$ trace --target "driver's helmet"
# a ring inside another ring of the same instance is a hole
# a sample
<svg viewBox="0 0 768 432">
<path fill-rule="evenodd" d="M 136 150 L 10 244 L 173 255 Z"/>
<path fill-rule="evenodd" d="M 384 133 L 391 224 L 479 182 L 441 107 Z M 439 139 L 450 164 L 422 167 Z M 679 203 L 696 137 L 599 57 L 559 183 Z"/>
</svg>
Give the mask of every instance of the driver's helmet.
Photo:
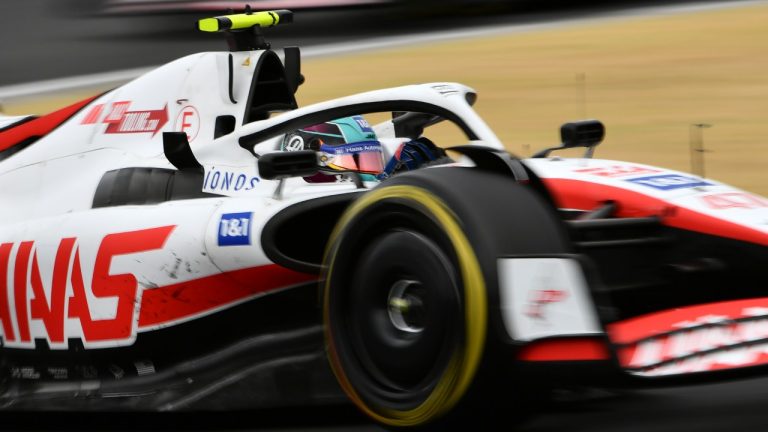
<svg viewBox="0 0 768 432">
<path fill-rule="evenodd" d="M 326 171 L 353 172 L 376 175 L 384 171 L 384 157 L 381 144 L 378 140 L 376 134 L 365 119 L 359 115 L 334 120 L 323 123 L 302 128 L 285 135 L 281 144 L 281 150 L 287 151 L 312 150 L 320 152 L 320 160 L 325 165 Z"/>
</svg>

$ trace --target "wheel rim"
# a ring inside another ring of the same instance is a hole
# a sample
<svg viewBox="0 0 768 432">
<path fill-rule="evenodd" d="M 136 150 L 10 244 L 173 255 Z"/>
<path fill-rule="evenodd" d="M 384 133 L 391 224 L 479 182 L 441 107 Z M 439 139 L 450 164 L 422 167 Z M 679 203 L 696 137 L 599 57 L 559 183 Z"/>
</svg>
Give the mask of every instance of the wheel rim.
<svg viewBox="0 0 768 432">
<path fill-rule="evenodd" d="M 387 302 L 389 319 L 391 324 L 397 329 L 406 333 L 420 333 L 424 331 L 425 321 L 425 308 L 423 287 L 420 282 L 412 280 L 399 280 L 391 287 Z"/>
<path fill-rule="evenodd" d="M 457 325 L 462 319 L 456 276 L 450 259 L 427 237 L 408 231 L 392 231 L 377 237 L 376 243 L 363 250 L 353 265 L 354 275 L 351 280 L 347 305 L 348 318 L 343 325 L 353 347 L 352 361 L 358 362 L 361 367 L 354 378 L 361 393 L 367 398 L 406 408 L 418 406 L 432 390 L 438 377 L 448 365 L 452 351 L 464 342 Z M 410 303 L 410 310 L 403 313 L 404 302 Z M 393 308 L 393 302 L 401 307 Z"/>
</svg>

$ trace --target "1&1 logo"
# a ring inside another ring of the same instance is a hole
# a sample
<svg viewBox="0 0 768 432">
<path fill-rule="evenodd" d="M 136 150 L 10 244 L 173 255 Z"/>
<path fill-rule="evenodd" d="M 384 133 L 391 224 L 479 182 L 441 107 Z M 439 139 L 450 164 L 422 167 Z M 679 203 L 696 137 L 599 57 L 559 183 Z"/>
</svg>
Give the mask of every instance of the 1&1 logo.
<svg viewBox="0 0 768 432">
<path fill-rule="evenodd" d="M 219 225 L 218 236 L 218 246 L 251 245 L 250 232 L 253 212 L 242 212 L 240 213 L 230 213 L 222 214 Z"/>
</svg>

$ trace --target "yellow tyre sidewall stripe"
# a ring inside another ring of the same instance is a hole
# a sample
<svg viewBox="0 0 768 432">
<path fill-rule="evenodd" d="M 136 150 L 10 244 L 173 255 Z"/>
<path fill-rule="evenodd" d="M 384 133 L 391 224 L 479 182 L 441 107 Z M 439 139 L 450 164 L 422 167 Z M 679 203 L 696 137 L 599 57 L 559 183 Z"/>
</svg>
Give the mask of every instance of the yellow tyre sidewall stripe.
<svg viewBox="0 0 768 432">
<path fill-rule="evenodd" d="M 354 202 L 339 221 L 331 235 L 325 258 L 327 269 L 324 302 L 324 314 L 326 338 L 330 363 L 340 385 L 351 400 L 366 414 L 382 423 L 397 427 L 416 426 L 437 418 L 455 406 L 470 386 L 481 360 L 486 337 L 487 315 L 487 306 L 485 282 L 478 260 L 455 215 L 443 201 L 425 189 L 413 186 L 397 185 L 373 190 Z M 433 391 L 423 403 L 411 410 L 398 410 L 368 406 L 357 393 L 346 376 L 335 349 L 329 323 L 329 283 L 334 265 L 335 251 L 339 237 L 350 222 L 364 210 L 372 205 L 387 199 L 410 202 L 433 217 L 450 240 L 458 259 L 464 289 L 465 345 L 453 354 L 443 375 Z"/>
</svg>

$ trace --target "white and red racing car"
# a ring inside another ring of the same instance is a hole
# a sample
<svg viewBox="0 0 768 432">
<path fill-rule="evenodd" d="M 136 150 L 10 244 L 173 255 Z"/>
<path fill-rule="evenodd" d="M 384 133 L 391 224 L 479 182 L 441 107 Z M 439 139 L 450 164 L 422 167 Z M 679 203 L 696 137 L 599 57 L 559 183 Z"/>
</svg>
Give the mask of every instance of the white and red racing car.
<svg viewBox="0 0 768 432">
<path fill-rule="evenodd" d="M 301 83 L 298 49 L 286 49 L 284 61 L 265 44 L 259 29 L 291 20 L 289 11 L 274 11 L 202 19 L 199 29 L 227 34 L 231 51 L 199 53 L 176 60 L 118 88 L 41 117 L 0 118 L 0 407 L 16 410 L 213 410 L 352 402 L 378 422 L 395 427 L 425 427 L 469 419 L 474 424 L 517 412 L 533 394 L 561 384 L 629 385 L 685 383 L 767 371 L 768 358 L 768 297 L 767 293 L 768 200 L 710 179 L 641 164 L 593 159 L 590 153 L 603 137 L 603 125 L 594 120 L 563 125 L 562 147 L 586 147 L 587 158 L 550 157 L 551 149 L 523 161 L 512 156 L 473 108 L 476 92 L 458 83 L 430 83 L 371 91 L 299 108 L 293 96 Z M 463 135 L 462 141 L 433 143 L 429 138 L 433 125 L 449 123 Z"/>
</svg>

